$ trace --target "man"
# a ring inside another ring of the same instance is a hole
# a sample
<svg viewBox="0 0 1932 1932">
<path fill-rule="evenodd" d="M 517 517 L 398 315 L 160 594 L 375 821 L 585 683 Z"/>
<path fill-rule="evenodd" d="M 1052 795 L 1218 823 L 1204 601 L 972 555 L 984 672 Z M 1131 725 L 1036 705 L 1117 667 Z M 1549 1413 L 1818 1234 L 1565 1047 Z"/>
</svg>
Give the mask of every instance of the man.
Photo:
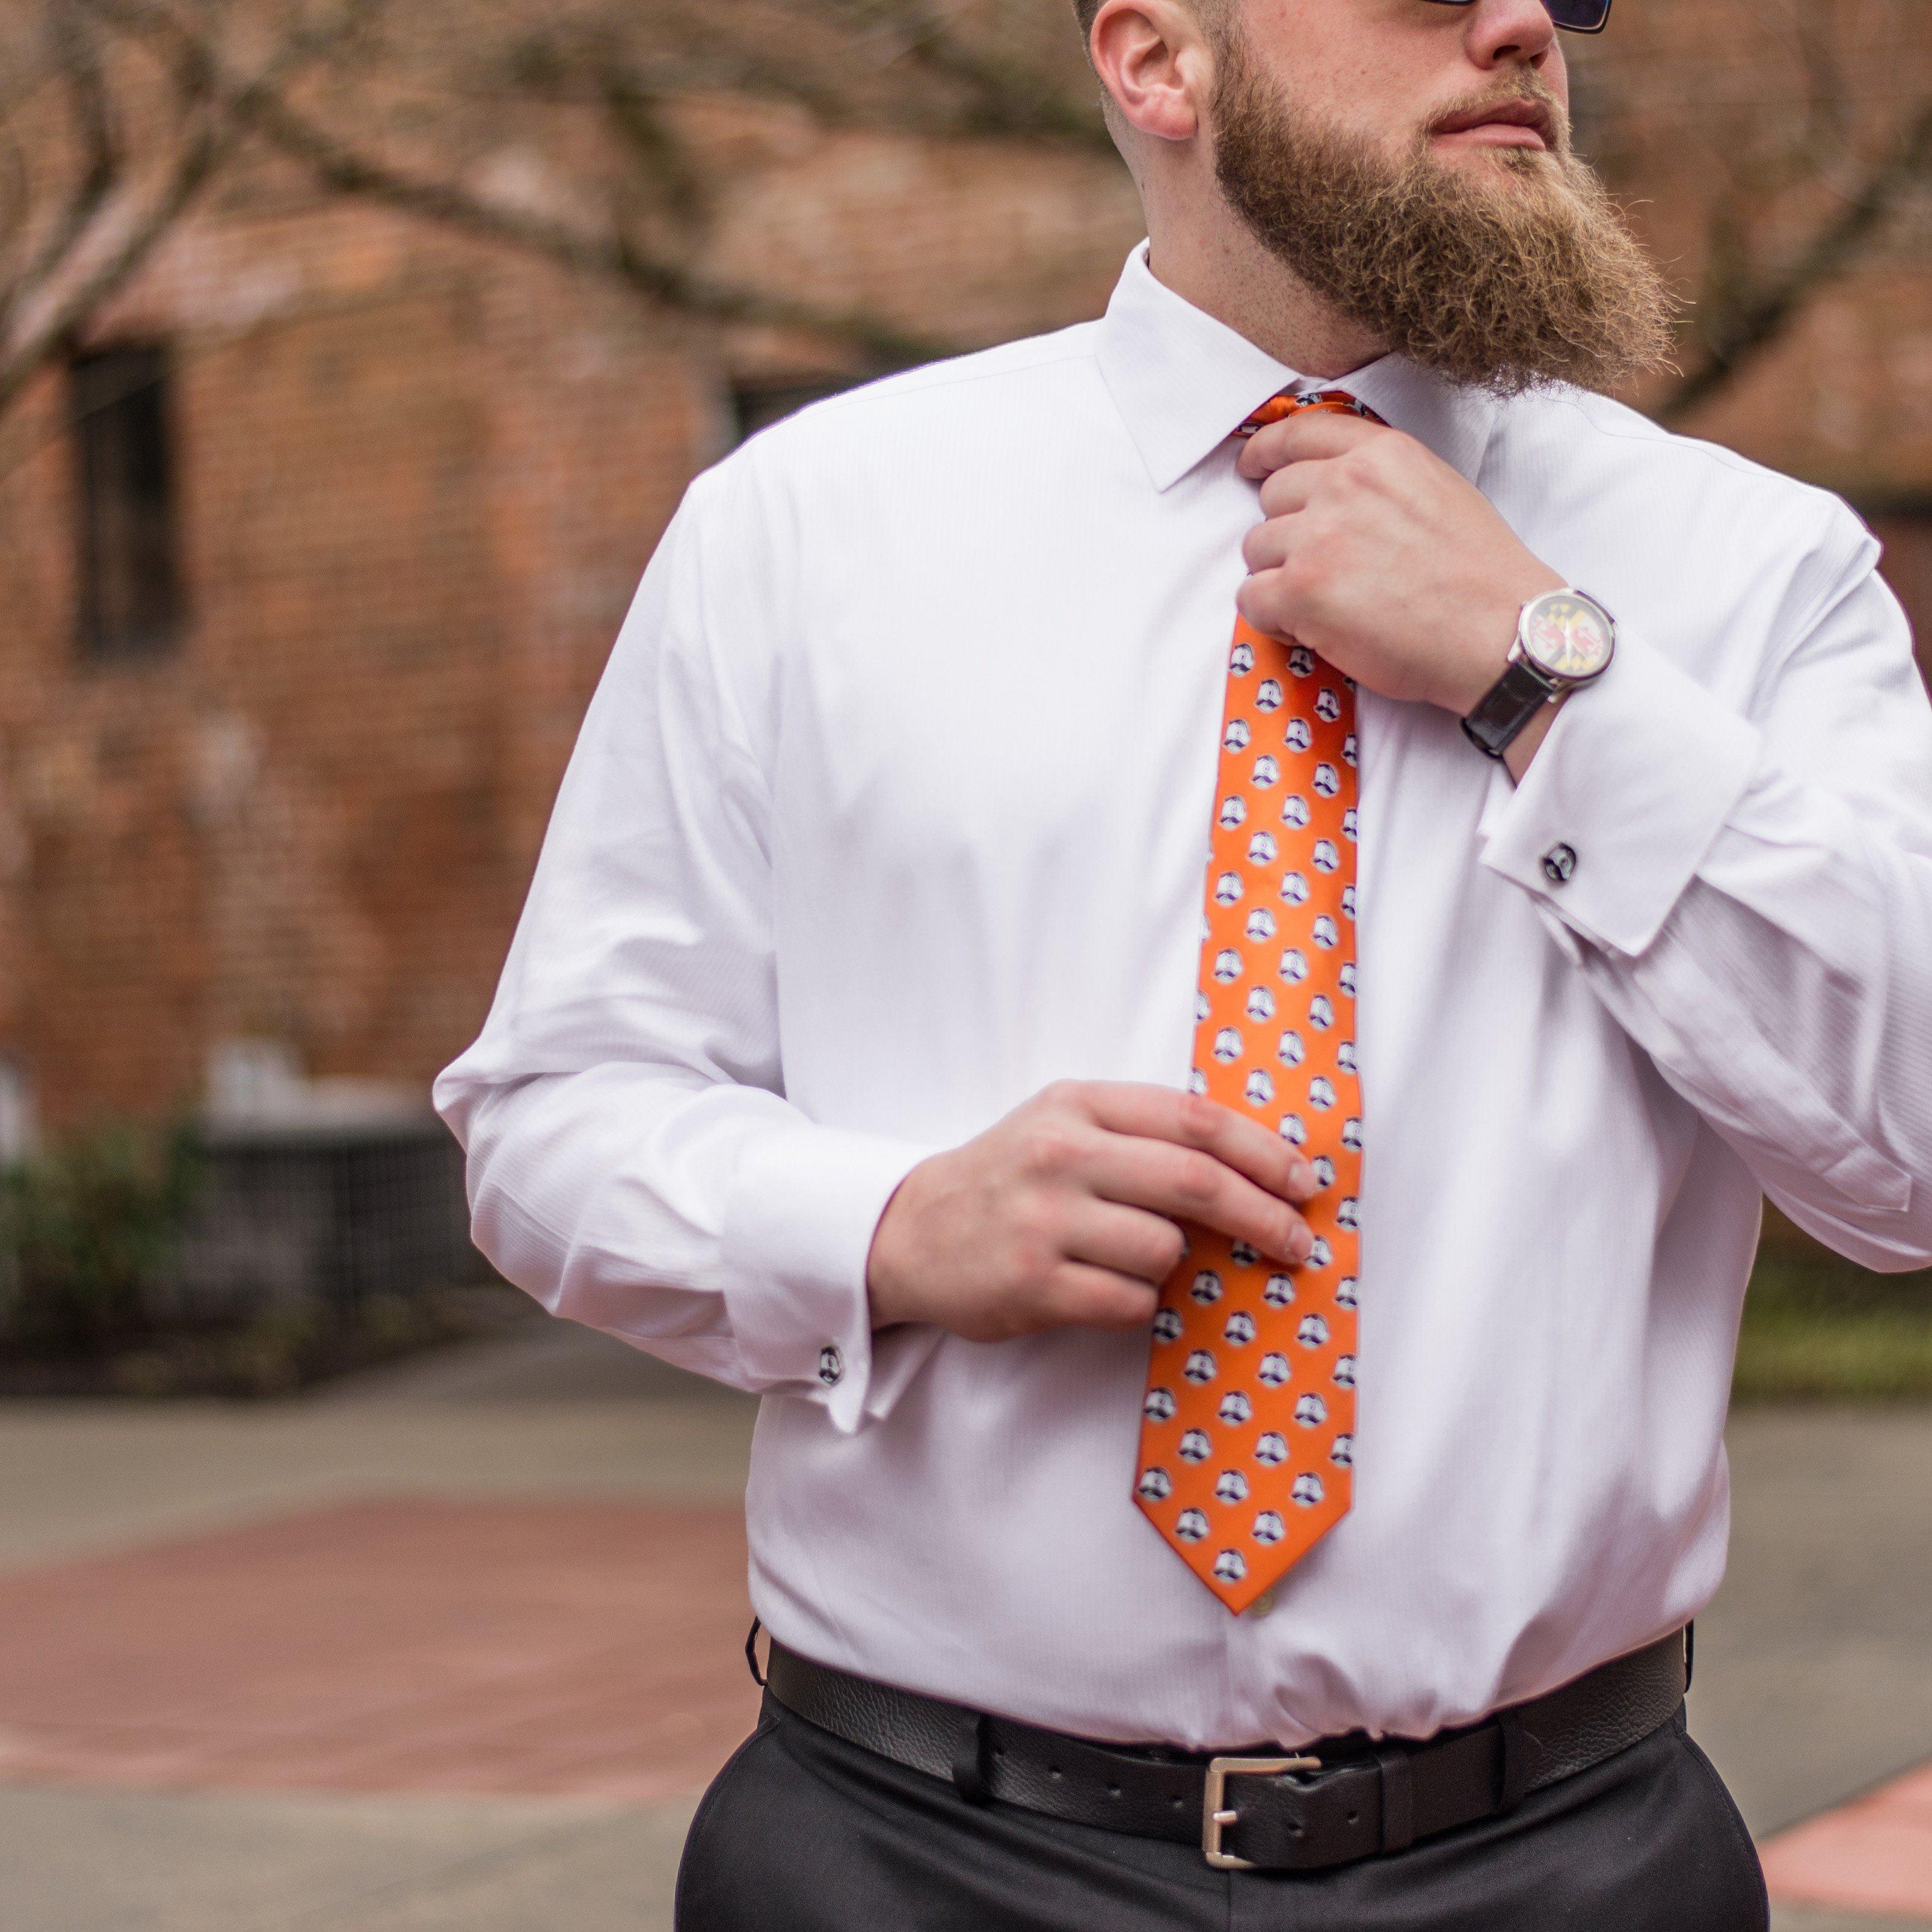
<svg viewBox="0 0 1932 1932">
<path fill-rule="evenodd" d="M 1568 142 L 1559 26 L 1601 26 L 1607 0 L 1087 0 L 1078 10 L 1150 226 L 1102 322 L 893 379 L 805 412 L 698 480 L 652 563 L 586 722 L 488 1026 L 439 1090 L 469 1153 L 478 1240 L 550 1308 L 764 1396 L 748 1502 L 753 1604 L 775 1640 L 764 1718 L 704 1802 L 686 1852 L 679 1922 L 692 1932 L 871 1927 L 1742 1932 L 1766 1923 L 1762 1882 L 1736 1810 L 1683 1730 L 1684 1628 L 1720 1580 L 1727 1528 L 1721 1423 L 1762 1191 L 1835 1249 L 1882 1269 L 1932 1260 L 1932 718 L 1870 536 L 1834 500 L 1652 426 L 1591 391 L 1659 355 L 1668 302 Z"/>
</svg>

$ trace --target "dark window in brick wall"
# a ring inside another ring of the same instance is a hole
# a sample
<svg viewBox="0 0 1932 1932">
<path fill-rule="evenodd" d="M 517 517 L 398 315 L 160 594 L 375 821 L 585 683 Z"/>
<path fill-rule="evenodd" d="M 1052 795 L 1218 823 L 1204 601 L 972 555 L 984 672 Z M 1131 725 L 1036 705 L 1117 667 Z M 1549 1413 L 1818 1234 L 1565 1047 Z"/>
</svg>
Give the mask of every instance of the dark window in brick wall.
<svg viewBox="0 0 1932 1932">
<path fill-rule="evenodd" d="M 122 346 L 75 356 L 70 365 L 70 419 L 76 458 L 79 522 L 79 644 L 84 656 L 100 661 L 136 659 L 166 650 L 178 635 L 182 613 L 175 539 L 174 466 L 170 441 L 168 364 L 164 350 L 148 346 Z"/>
<path fill-rule="evenodd" d="M 735 440 L 740 442 L 809 404 L 852 387 L 860 378 L 833 377 L 812 380 L 752 381 L 735 384 L 730 393 Z"/>
</svg>

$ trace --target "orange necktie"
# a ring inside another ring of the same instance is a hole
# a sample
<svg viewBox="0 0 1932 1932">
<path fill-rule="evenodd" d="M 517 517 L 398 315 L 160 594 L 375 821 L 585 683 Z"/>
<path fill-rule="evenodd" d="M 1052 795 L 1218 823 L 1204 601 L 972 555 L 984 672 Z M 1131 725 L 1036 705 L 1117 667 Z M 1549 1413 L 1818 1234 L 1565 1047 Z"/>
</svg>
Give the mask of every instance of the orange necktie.
<svg viewBox="0 0 1932 1932">
<path fill-rule="evenodd" d="M 1163 1286 L 1155 1320 L 1136 1491 L 1140 1506 L 1182 1558 L 1232 1612 L 1244 1611 L 1348 1511 L 1352 1495 L 1361 1115 L 1354 1046 L 1357 754 L 1353 685 L 1306 648 L 1265 636 L 1238 618 L 1228 680 L 1208 866 L 1192 1088 L 1276 1129 L 1310 1158 L 1322 1186 L 1304 1212 L 1316 1240 L 1309 1260 L 1292 1269 L 1214 1231 L 1190 1226 L 1184 1258 Z M 1304 407 L 1378 418 L 1344 391 L 1274 398 L 1241 426 L 1244 434 Z"/>
</svg>

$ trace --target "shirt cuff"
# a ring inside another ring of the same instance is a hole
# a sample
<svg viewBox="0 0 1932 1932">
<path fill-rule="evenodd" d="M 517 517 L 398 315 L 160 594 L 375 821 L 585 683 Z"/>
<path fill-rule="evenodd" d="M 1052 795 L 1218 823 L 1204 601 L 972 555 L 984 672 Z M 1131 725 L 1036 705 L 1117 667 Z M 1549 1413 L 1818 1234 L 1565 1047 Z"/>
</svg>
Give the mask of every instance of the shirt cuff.
<svg viewBox="0 0 1932 1932">
<path fill-rule="evenodd" d="M 910 1169 L 935 1150 L 892 1138 L 807 1123 L 761 1141 L 741 1163 L 722 1229 L 727 1306 L 736 1346 L 758 1383 L 818 1400 L 842 1433 L 855 1432 L 862 1419 L 880 1416 L 910 1378 L 909 1372 L 876 1378 L 866 1271 L 873 1232 L 891 1196 Z"/>
<path fill-rule="evenodd" d="M 1563 705 L 1520 784 L 1493 794 L 1479 826 L 1484 864 L 1530 892 L 1568 927 L 1595 944 L 1634 957 L 1650 946 L 1747 787 L 1760 756 L 1758 730 L 1661 653 L 1635 638 L 1621 638 L 1612 664 L 1594 684 L 1573 694 Z"/>
</svg>

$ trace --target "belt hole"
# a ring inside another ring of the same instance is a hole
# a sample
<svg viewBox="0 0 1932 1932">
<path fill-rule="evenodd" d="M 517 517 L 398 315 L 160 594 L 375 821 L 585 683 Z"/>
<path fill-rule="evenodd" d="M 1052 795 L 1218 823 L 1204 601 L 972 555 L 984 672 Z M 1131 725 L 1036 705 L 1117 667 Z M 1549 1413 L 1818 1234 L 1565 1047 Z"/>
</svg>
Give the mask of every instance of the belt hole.
<svg viewBox="0 0 1932 1932">
<path fill-rule="evenodd" d="M 1177 1796 L 1170 1801 L 1172 1808 L 1179 1810 L 1185 1809 L 1185 1803 L 1183 1798 Z"/>
<path fill-rule="evenodd" d="M 1108 1794 L 1111 1797 L 1118 1798 L 1121 1795 L 1121 1788 L 1117 1784 L 1110 1784 L 1107 1788 Z"/>
<path fill-rule="evenodd" d="M 1058 1782 L 1063 1779 L 1063 1772 L 1059 1768 L 1050 1766 L 1048 1771 L 1049 1778 Z"/>
</svg>

